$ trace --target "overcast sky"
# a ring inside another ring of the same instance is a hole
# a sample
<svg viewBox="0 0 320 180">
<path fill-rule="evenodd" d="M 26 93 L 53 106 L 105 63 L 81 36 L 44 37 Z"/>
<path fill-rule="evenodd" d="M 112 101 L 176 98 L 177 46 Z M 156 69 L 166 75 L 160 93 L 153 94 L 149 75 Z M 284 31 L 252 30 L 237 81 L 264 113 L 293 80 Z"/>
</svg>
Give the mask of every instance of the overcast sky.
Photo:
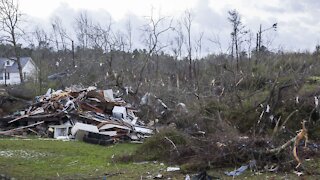
<svg viewBox="0 0 320 180">
<path fill-rule="evenodd" d="M 226 50 L 230 41 L 230 36 L 231 26 L 227 19 L 227 14 L 228 10 L 236 9 L 240 14 L 243 20 L 243 24 L 255 34 L 258 30 L 260 23 L 264 29 L 270 27 L 275 23 L 279 23 L 277 31 L 268 31 L 264 32 L 264 37 L 268 42 L 267 46 L 271 49 L 293 50 L 298 51 L 309 50 L 313 51 L 315 46 L 320 41 L 320 23 L 319 19 L 320 11 L 320 1 L 318 0 L 249 0 L 19 0 L 21 11 L 27 15 L 28 21 L 35 25 L 48 26 L 53 17 L 59 16 L 71 34 L 75 26 L 74 19 L 82 11 L 86 11 L 93 20 L 103 22 L 111 15 L 115 28 L 122 29 L 128 18 L 132 21 L 136 34 L 141 33 L 139 30 L 143 24 L 145 16 L 149 16 L 152 8 L 159 14 L 172 17 L 176 19 L 180 19 L 186 9 L 190 9 L 193 13 L 193 35 L 195 39 L 199 36 L 200 32 L 204 32 L 203 42 L 205 47 L 203 51 L 208 52 L 213 51 L 217 51 L 218 46 L 212 43 L 207 39 L 216 39 L 219 37 L 223 50 Z M 141 43 L 138 34 L 134 40 L 137 44 Z"/>
</svg>

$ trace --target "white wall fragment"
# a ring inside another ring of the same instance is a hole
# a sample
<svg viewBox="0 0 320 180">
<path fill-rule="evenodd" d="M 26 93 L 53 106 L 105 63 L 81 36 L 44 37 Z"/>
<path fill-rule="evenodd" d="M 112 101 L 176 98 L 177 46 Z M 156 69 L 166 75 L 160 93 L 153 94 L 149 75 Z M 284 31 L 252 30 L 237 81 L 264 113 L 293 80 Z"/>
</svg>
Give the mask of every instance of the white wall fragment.
<svg viewBox="0 0 320 180">
<path fill-rule="evenodd" d="M 112 111 L 113 117 L 120 119 L 126 119 L 127 115 L 126 108 L 121 106 L 114 106 L 113 110 Z"/>
</svg>

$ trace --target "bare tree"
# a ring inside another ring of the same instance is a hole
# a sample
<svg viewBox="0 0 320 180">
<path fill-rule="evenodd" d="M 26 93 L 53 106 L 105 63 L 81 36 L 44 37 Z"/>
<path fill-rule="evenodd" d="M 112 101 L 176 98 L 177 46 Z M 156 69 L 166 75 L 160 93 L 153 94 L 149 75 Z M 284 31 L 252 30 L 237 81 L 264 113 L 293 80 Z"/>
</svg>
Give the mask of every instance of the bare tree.
<svg viewBox="0 0 320 180">
<path fill-rule="evenodd" d="M 39 91 L 41 94 L 41 92 L 43 85 L 43 76 L 45 71 L 42 68 L 46 66 L 43 64 L 43 60 L 45 59 L 45 49 L 49 49 L 50 43 L 50 39 L 47 33 L 42 29 L 38 27 L 36 27 L 33 33 L 32 32 L 34 38 L 33 38 L 36 42 L 36 46 L 37 52 L 36 50 L 33 56 L 35 59 L 38 65 L 38 70 L 39 70 L 37 74 L 39 83 Z"/>
<path fill-rule="evenodd" d="M 251 31 L 248 31 L 248 38 L 245 40 L 247 44 L 248 50 L 247 48 L 248 55 L 248 57 L 251 61 L 251 56 L 252 52 L 251 54 L 252 48 L 251 50 L 252 46 L 253 34 Z"/>
<path fill-rule="evenodd" d="M 237 71 L 239 68 L 239 60 L 240 50 L 239 45 L 240 47 L 240 41 L 239 39 L 241 34 L 242 34 L 246 31 L 243 31 L 244 27 L 242 24 L 240 14 L 235 10 L 231 10 L 233 11 L 228 11 L 229 16 L 228 19 L 230 22 L 232 26 L 231 39 L 232 37 L 231 50 L 231 54 L 233 59 L 235 54 L 236 58 L 237 66 Z"/>
<path fill-rule="evenodd" d="M 20 11 L 18 2 L 14 2 L 13 0 L 0 0 L 0 21 L 1 25 L 0 29 L 3 33 L 3 35 L 2 40 L 9 43 L 13 46 L 14 50 L 15 58 L 11 60 L 13 60 L 17 62 L 19 73 L 21 83 L 24 83 L 24 80 L 20 58 L 20 51 L 21 47 L 18 43 L 19 36 L 20 38 L 24 33 L 20 26 L 22 19 L 22 14 Z"/>
<path fill-rule="evenodd" d="M 99 49 L 102 50 L 105 55 L 106 59 L 107 68 L 106 70 L 105 81 L 109 75 L 113 73 L 113 68 L 112 70 L 114 55 L 114 50 L 119 50 L 124 48 L 124 40 L 123 36 L 121 32 L 114 33 L 112 29 L 113 22 L 110 16 L 108 20 L 107 20 L 105 25 L 101 25 L 100 23 L 92 23 L 92 25 L 88 33 L 89 42 L 91 43 L 93 48 Z"/>
<path fill-rule="evenodd" d="M 33 36 L 36 41 L 38 48 L 48 48 L 49 45 L 51 40 L 46 32 L 41 28 L 40 27 L 36 27 L 33 33 Z"/>
<path fill-rule="evenodd" d="M 204 34 L 204 32 L 201 32 L 199 35 L 199 39 L 197 39 L 195 43 L 196 43 L 197 46 L 195 47 L 196 49 L 196 57 L 198 60 L 201 56 L 202 52 L 202 42 Z"/>
<path fill-rule="evenodd" d="M 109 19 L 106 24 L 105 26 L 101 25 L 100 23 L 96 23 L 92 24 L 92 28 L 90 28 L 90 32 L 88 35 L 89 39 L 92 44 L 93 47 L 102 49 L 105 52 L 103 53 L 107 53 L 111 51 L 112 43 L 112 38 L 113 34 L 112 29 L 112 21 L 110 16 Z"/>
<path fill-rule="evenodd" d="M 192 51 L 191 34 L 191 30 L 193 18 L 190 10 L 186 10 L 185 13 L 185 15 L 183 19 L 183 23 L 185 28 L 187 32 L 187 43 L 186 41 L 188 55 L 189 65 L 189 77 L 191 81 L 192 79 Z"/>
<path fill-rule="evenodd" d="M 114 45 L 113 38 L 112 25 L 111 16 L 105 28 L 102 28 L 100 25 L 100 29 L 99 29 L 102 42 L 102 48 L 104 52 L 105 53 L 109 55 L 107 59 L 106 59 L 108 63 L 109 67 L 109 71 L 110 75 L 112 72 L 113 56 Z"/>
<path fill-rule="evenodd" d="M 154 18 L 153 13 L 154 12 L 151 12 L 151 16 L 147 18 L 148 23 L 143 26 L 142 30 L 145 34 L 147 36 L 144 40 L 144 42 L 148 48 L 148 53 L 149 55 L 158 53 L 159 52 L 163 49 L 169 45 L 167 44 L 162 44 L 159 39 L 161 35 L 168 31 L 168 30 L 173 29 L 172 24 L 172 18 L 166 26 L 166 22 L 168 19 L 168 17 L 160 17 L 156 19 Z"/>
<path fill-rule="evenodd" d="M 118 50 L 124 52 L 126 48 L 126 46 L 130 46 L 128 42 L 127 41 L 125 34 L 119 30 L 117 32 L 113 34 L 113 47 L 114 45 L 113 49 Z M 126 49 L 128 49 L 132 48 L 130 47 L 128 48 Z"/>
<path fill-rule="evenodd" d="M 131 20 L 129 18 L 126 25 L 126 36 L 128 43 L 128 52 L 131 52 L 132 50 L 133 43 L 132 40 L 132 35 L 133 33 Z"/>
<path fill-rule="evenodd" d="M 142 85 L 144 71 L 151 57 L 151 55 L 156 55 L 166 47 L 170 45 L 168 44 L 162 44 L 160 41 L 160 36 L 164 34 L 166 32 L 170 30 L 173 30 L 172 23 L 172 19 L 167 23 L 166 24 L 168 17 L 160 17 L 155 19 L 153 15 L 153 9 L 151 12 L 151 16 L 147 17 L 148 23 L 143 26 L 142 30 L 146 36 L 144 40 L 144 42 L 148 48 L 148 51 L 146 55 L 145 61 L 140 71 L 139 76 L 137 88 L 135 92 L 135 94 L 137 94 L 141 85 Z M 158 71 L 158 66 L 157 64 L 157 70 L 155 71 Z"/>
<path fill-rule="evenodd" d="M 277 23 L 274 23 L 271 27 L 264 29 L 262 29 L 262 25 L 260 23 L 260 28 L 257 34 L 257 36 L 256 43 L 257 41 L 256 50 L 257 52 L 261 51 L 263 46 L 262 43 L 262 33 L 266 31 L 274 29 L 272 30 L 276 31 L 277 29 Z M 269 43 L 271 43 L 270 41 Z"/>
<path fill-rule="evenodd" d="M 185 38 L 184 35 L 181 22 L 178 21 L 178 22 L 175 28 L 174 27 L 175 35 L 172 40 L 171 43 L 171 50 L 174 56 L 175 62 L 175 66 L 177 70 L 177 72 L 175 76 L 176 80 L 176 86 L 179 90 L 180 86 L 180 82 L 179 78 L 180 74 L 179 62 L 177 60 L 182 58 L 182 50 L 184 43 Z"/>
<path fill-rule="evenodd" d="M 70 45 L 67 41 L 68 39 L 71 43 L 72 61 L 73 68 L 74 67 L 76 67 L 74 47 L 74 40 L 68 35 L 67 31 L 64 27 L 62 23 L 62 21 L 59 17 L 55 17 L 52 22 L 52 28 L 54 35 L 57 48 L 58 51 L 59 49 L 59 45 L 61 42 L 63 50 L 65 51 L 67 50 L 67 46 L 68 44 Z M 60 38 L 60 42 L 59 40 Z"/>
<path fill-rule="evenodd" d="M 176 33 L 176 36 L 174 37 L 172 43 L 171 41 L 172 46 L 171 47 L 175 57 L 175 59 L 181 59 L 182 55 L 182 49 L 185 39 L 182 27 L 182 25 L 179 21 L 178 23 L 175 29 L 174 29 Z"/>
<path fill-rule="evenodd" d="M 67 34 L 66 30 L 63 25 L 62 22 L 62 20 L 58 17 L 54 17 L 52 20 L 51 24 L 54 35 L 57 50 L 60 50 L 60 46 L 59 46 L 61 43 L 63 51 L 64 50 L 66 50 L 67 45 L 66 38 L 68 37 Z"/>
<path fill-rule="evenodd" d="M 195 41 L 196 45 L 195 49 L 196 55 L 196 59 L 200 60 L 199 59 L 201 58 L 202 48 L 202 41 L 204 34 L 204 32 L 201 32 L 199 35 L 199 39 L 198 39 Z M 199 67 L 197 71 L 197 61 L 194 61 L 193 66 L 194 79 L 196 80 L 196 84 L 198 85 L 199 84 L 198 79 L 198 75 L 200 72 Z"/>
<path fill-rule="evenodd" d="M 215 45 L 217 45 L 219 49 L 219 53 L 222 54 L 223 54 L 222 45 L 221 46 L 220 36 L 219 35 L 215 35 L 214 33 L 213 38 L 209 38 L 208 41 L 209 41 Z"/>
<path fill-rule="evenodd" d="M 77 33 L 77 38 L 79 42 L 81 47 L 84 48 L 88 48 L 89 40 L 89 34 L 88 36 L 91 26 L 92 26 L 92 22 L 90 18 L 88 17 L 87 12 L 81 12 L 77 18 L 76 19 L 76 29 L 75 29 Z"/>
</svg>

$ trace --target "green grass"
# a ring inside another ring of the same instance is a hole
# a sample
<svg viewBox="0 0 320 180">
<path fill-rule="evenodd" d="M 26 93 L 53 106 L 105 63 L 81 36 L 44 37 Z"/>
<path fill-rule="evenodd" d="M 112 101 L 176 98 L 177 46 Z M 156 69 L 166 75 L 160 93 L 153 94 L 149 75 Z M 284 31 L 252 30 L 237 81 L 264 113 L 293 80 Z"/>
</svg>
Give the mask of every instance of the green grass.
<svg viewBox="0 0 320 180">
<path fill-rule="evenodd" d="M 118 144 L 110 146 L 104 146 L 94 145 L 76 141 L 59 141 L 48 139 L 37 139 L 33 138 L 29 139 L 0 138 L 0 173 L 18 179 L 105 179 L 131 179 L 144 179 L 151 178 L 159 173 L 163 174 L 166 180 L 169 176 L 172 179 L 184 179 L 184 175 L 180 172 L 165 172 L 167 165 L 161 165 L 159 162 L 155 163 L 151 162 L 138 164 L 130 162 L 126 163 L 116 162 L 114 159 L 123 155 L 133 154 L 141 145 L 137 144 Z M 296 175 L 291 172 L 287 173 L 264 173 L 257 175 L 247 170 L 245 173 L 234 178 L 235 179 L 289 179 L 299 179 Z M 207 171 L 210 175 L 224 179 L 233 179 L 233 177 L 228 177 L 224 175 L 224 171 L 234 170 L 229 168 L 227 169 L 214 169 Z M 305 161 L 304 165 L 310 169 L 316 170 L 320 168 L 320 159 L 312 159 L 309 161 Z M 319 176 L 306 176 L 307 179 L 319 179 Z M 108 176 L 111 174 L 116 174 L 113 176 Z"/>
<path fill-rule="evenodd" d="M 137 179 L 141 176 L 145 176 L 149 171 L 151 175 L 156 173 L 166 168 L 158 163 L 137 164 L 129 163 L 115 163 L 114 158 L 121 155 L 133 153 L 138 147 L 138 144 L 118 144 L 111 146 L 101 146 L 89 144 L 81 142 L 69 142 L 46 140 L 31 139 L 27 140 L 20 139 L 16 140 L 10 139 L 0 139 L 0 174 L 6 174 L 7 176 L 14 177 L 18 179 L 86 179 L 93 178 L 102 179 L 105 174 L 109 174 L 120 173 L 120 174 L 110 178 L 119 179 Z"/>
</svg>

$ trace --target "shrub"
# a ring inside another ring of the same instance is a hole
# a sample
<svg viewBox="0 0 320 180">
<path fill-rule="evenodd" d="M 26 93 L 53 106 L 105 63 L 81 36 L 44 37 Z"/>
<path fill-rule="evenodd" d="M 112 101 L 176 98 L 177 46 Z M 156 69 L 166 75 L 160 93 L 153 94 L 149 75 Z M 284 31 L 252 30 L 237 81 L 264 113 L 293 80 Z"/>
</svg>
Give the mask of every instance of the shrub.
<svg viewBox="0 0 320 180">
<path fill-rule="evenodd" d="M 134 160 L 139 160 L 143 161 L 148 160 L 146 161 L 159 160 L 169 162 L 171 162 L 176 159 L 180 157 L 182 149 L 186 148 L 189 142 L 186 135 L 174 129 L 170 128 L 167 128 L 162 130 L 158 133 L 149 138 L 141 145 L 133 156 L 134 156 Z M 170 142 L 171 140 L 174 144 L 174 145 Z M 173 146 L 175 145 L 176 147 Z"/>
</svg>

